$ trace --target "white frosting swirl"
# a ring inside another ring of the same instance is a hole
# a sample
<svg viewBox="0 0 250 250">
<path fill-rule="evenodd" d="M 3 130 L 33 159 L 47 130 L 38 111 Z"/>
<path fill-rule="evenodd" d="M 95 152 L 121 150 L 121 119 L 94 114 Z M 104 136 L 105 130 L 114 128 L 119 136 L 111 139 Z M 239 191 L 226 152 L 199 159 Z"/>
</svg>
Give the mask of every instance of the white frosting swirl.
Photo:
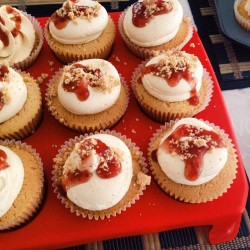
<svg viewBox="0 0 250 250">
<path fill-rule="evenodd" d="M 185 164 L 183 160 L 177 155 L 173 155 L 165 151 L 159 147 L 157 151 L 157 156 L 158 162 L 161 168 L 166 175 L 172 180 L 177 183 L 194 186 L 203 184 L 211 180 L 218 175 L 226 163 L 228 156 L 228 152 L 227 148 L 221 147 L 223 148 L 216 148 L 209 150 L 204 154 L 202 171 L 197 180 L 191 181 L 185 178 L 184 174 Z M 213 130 L 212 128 L 203 122 L 195 118 L 183 118 L 177 122 L 169 132 L 160 140 L 160 146 L 168 136 L 172 134 L 177 127 L 183 124 L 187 124 L 195 126 L 198 128 L 202 128 L 209 131 Z M 188 140 L 188 137 L 184 137 L 183 140 Z"/>
<path fill-rule="evenodd" d="M 183 10 L 181 4 L 176 0 L 171 0 L 173 3 L 173 8 L 170 12 L 163 14 L 158 15 L 153 17 L 144 27 L 136 27 L 132 22 L 132 18 L 133 14 L 132 11 L 133 5 L 129 7 L 125 14 L 123 22 L 123 29 L 128 38 L 134 43 L 139 46 L 145 47 L 156 46 L 167 42 L 174 38 L 178 31 L 183 18 Z M 138 1 L 142 3 L 142 0 Z"/>
<path fill-rule="evenodd" d="M 3 107 L 0 111 L 0 123 L 2 123 L 8 120 L 14 116 L 22 109 L 24 104 L 25 104 L 27 97 L 27 88 L 25 84 L 21 75 L 13 69 L 10 67 L 8 67 L 9 72 L 4 81 L 0 81 L 0 92 L 5 94 L 4 95 L 7 100 L 9 100 L 5 103 L 4 103 Z"/>
<path fill-rule="evenodd" d="M 0 145 L 0 150 L 2 150 L 7 154 L 7 158 L 6 162 L 10 166 L 0 171 L 0 217 L 7 213 L 7 212 L 11 207 L 18 195 L 22 187 L 24 178 L 24 170 L 22 162 L 18 155 L 8 148 Z"/>
<path fill-rule="evenodd" d="M 118 150 L 119 154 L 119 159 L 121 162 L 122 168 L 121 172 L 117 175 L 113 177 L 107 179 L 101 178 L 97 175 L 95 171 L 97 167 L 99 162 L 99 158 L 95 155 L 91 157 L 92 161 L 93 174 L 91 178 L 86 182 L 70 187 L 67 191 L 67 195 L 70 200 L 77 205 L 85 209 L 95 210 L 93 211 L 99 210 L 106 209 L 111 207 L 118 203 L 124 196 L 128 190 L 131 182 L 132 174 L 132 159 L 131 154 L 128 148 L 124 142 L 118 138 L 114 136 L 107 134 L 96 134 L 90 136 L 86 138 L 94 138 L 100 140 L 115 151 Z M 80 162 L 80 157 L 74 149 L 65 163 L 64 168 L 66 169 L 72 166 L 79 166 Z"/>
<path fill-rule="evenodd" d="M 250 17 L 250 0 L 247 0 L 245 5 L 244 8 L 244 9 L 248 14 Z"/>
<path fill-rule="evenodd" d="M 29 19 L 21 12 L 15 8 L 6 5 L 0 6 L 0 21 L 0 28 L 1 32 L 6 34 L 8 38 L 7 38 L 9 42 L 8 45 L 4 44 L 0 39 L 0 62 L 7 62 L 11 64 L 15 63 L 20 62 L 29 57 L 34 46 L 35 42 L 35 31 L 33 26 Z M 21 20 L 20 24 L 20 28 L 17 35 L 13 35 L 12 32 L 16 27 L 15 16 L 14 12 L 8 13 L 8 8 L 12 8 L 17 15 L 20 15 Z"/>
<path fill-rule="evenodd" d="M 148 92 L 150 94 L 156 98 L 163 101 L 172 102 L 184 101 L 189 99 L 191 97 L 192 83 L 188 82 L 186 79 L 182 78 L 180 80 L 175 86 L 171 86 L 165 78 L 151 74 L 146 74 L 142 76 L 142 82 L 144 87 Z M 157 63 L 164 59 L 167 63 L 174 59 L 173 55 L 176 55 L 175 60 L 183 60 L 183 57 L 187 57 L 187 62 L 191 62 L 188 65 L 188 69 L 192 77 L 196 80 L 196 84 L 195 88 L 197 93 L 199 92 L 202 85 L 203 67 L 199 59 L 195 56 L 182 51 L 180 52 L 175 52 L 175 54 L 170 53 L 162 54 L 152 58 L 146 65 L 147 66 Z"/>
<path fill-rule="evenodd" d="M 105 85 L 109 85 L 115 82 L 115 85 L 111 89 L 107 90 L 103 90 L 96 87 L 88 86 L 89 96 L 86 101 L 80 101 L 77 97 L 75 93 L 66 91 L 63 86 L 64 74 L 63 75 L 58 86 L 58 97 L 61 103 L 66 109 L 72 113 L 80 115 L 93 114 L 101 112 L 111 107 L 117 100 L 119 96 L 121 90 L 121 86 L 119 74 L 114 66 L 109 62 L 105 60 L 101 59 L 88 59 L 76 63 L 87 66 L 92 66 L 96 67 L 100 69 L 102 73 L 101 81 L 105 82 Z"/>
<path fill-rule="evenodd" d="M 70 20 L 64 28 L 58 29 L 53 21 L 49 21 L 49 29 L 51 34 L 55 40 L 63 44 L 80 44 L 87 43 L 96 39 L 100 36 L 104 29 L 107 25 L 108 21 L 108 15 L 106 9 L 97 2 L 90 0 L 79 0 L 74 4 L 77 6 L 98 7 L 98 12 L 97 16 L 92 17 L 92 18 L 84 16 L 83 17 L 79 16 L 79 17 L 75 16 L 72 20 Z M 73 5 L 75 5 L 69 0 L 63 4 L 65 5 L 67 3 Z"/>
</svg>

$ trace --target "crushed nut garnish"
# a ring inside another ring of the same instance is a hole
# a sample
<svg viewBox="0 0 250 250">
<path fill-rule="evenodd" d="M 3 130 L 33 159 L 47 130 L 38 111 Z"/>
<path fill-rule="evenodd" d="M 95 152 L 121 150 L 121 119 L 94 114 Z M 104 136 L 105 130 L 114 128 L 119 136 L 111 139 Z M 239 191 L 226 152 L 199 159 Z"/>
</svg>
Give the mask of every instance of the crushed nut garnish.
<svg viewBox="0 0 250 250">
<path fill-rule="evenodd" d="M 167 78 L 167 79 L 171 77 L 173 73 L 182 71 L 184 72 L 187 68 L 189 69 L 194 67 L 198 59 L 195 55 L 188 54 L 182 51 L 177 52 L 173 52 L 169 51 L 171 52 L 166 52 L 156 65 L 157 69 L 149 72 L 147 71 L 147 67 L 150 67 L 150 65 L 145 67 L 144 71 L 143 69 L 143 74 L 145 74 L 144 72 L 152 74 L 158 76 L 158 77 Z"/>
<path fill-rule="evenodd" d="M 161 7 L 157 6 L 156 2 L 153 0 L 144 0 L 143 3 L 143 4 L 146 8 L 144 12 L 144 14 L 145 18 L 152 17 L 152 15 L 156 12 L 158 12 L 164 9 L 167 9 L 169 11 L 173 9 L 173 1 L 171 0 L 167 0 L 162 2 L 162 6 Z"/>
<path fill-rule="evenodd" d="M 87 6 L 80 6 L 73 3 L 69 0 L 60 8 L 60 9 L 56 11 L 56 15 L 61 18 L 67 17 L 72 20 L 74 21 L 77 17 L 84 18 L 91 20 L 95 17 L 98 16 L 98 13 L 101 7 L 102 6 L 98 3 L 96 3 L 96 5 L 91 7 Z"/>
</svg>

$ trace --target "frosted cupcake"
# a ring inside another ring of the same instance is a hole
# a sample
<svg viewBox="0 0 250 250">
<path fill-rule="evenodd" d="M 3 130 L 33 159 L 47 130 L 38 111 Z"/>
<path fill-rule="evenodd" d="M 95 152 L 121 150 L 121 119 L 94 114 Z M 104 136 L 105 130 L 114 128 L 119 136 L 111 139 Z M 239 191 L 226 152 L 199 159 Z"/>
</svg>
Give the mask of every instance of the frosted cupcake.
<svg viewBox="0 0 250 250">
<path fill-rule="evenodd" d="M 228 190 L 236 176 L 237 170 L 237 161 L 234 146 L 224 131 L 214 125 L 195 118 L 185 118 L 164 124 L 154 135 L 149 146 L 149 162 L 152 173 L 162 189 L 169 195 L 178 200 L 191 203 L 198 203 L 211 201 L 220 197 Z"/>
<path fill-rule="evenodd" d="M 64 63 L 69 63 L 83 59 L 94 58 L 99 58 L 106 59 L 110 53 L 115 37 L 116 31 L 115 26 L 104 7 L 99 4 L 98 2 L 90 0 L 80 0 L 76 1 L 72 0 L 67 0 L 60 9 L 53 13 L 45 27 L 45 37 L 50 47 L 57 57 Z"/>
<path fill-rule="evenodd" d="M 101 59 L 88 59 L 66 66 L 60 71 L 55 76 L 51 81 L 48 87 L 46 95 L 47 105 L 53 116 L 66 126 L 78 132 L 88 132 L 112 127 L 117 123 L 127 109 L 129 97 L 128 89 L 123 81 L 120 77 L 115 67 L 108 61 Z"/>
<path fill-rule="evenodd" d="M 199 60 L 197 56 L 181 51 L 174 52 L 170 51 L 158 55 L 152 58 L 138 67 L 135 71 L 132 80 L 132 87 L 136 98 L 139 104 L 147 115 L 154 120 L 163 123 L 172 119 L 186 117 L 190 117 L 202 111 L 208 104 L 211 98 L 212 92 L 212 84 L 211 79 Z"/>
<path fill-rule="evenodd" d="M 40 89 L 38 85 L 34 79 L 28 74 L 24 72 L 19 72 L 4 64 L 0 64 L 0 139 L 23 139 L 33 133 L 36 129 L 40 123 L 41 118 L 42 114 L 42 99 Z"/>
<path fill-rule="evenodd" d="M 184 17 L 181 4 L 176 0 L 143 0 L 135 3 L 123 12 L 119 20 L 119 30 L 124 41 L 129 50 L 134 54 L 143 59 L 153 56 L 155 51 L 176 50 L 180 50 L 188 42 L 192 35 L 192 26 L 189 18 Z"/>
<path fill-rule="evenodd" d="M 145 160 L 137 147 L 128 139 L 113 131 L 102 131 L 99 133 L 77 137 L 67 142 L 62 146 L 54 160 L 53 183 L 55 193 L 62 203 L 74 213 L 90 219 L 102 219 L 117 215 L 124 211 L 138 200 L 143 191 L 150 182 L 150 177 L 145 174 Z"/>
<path fill-rule="evenodd" d="M 0 45 L 0 63 L 7 63 L 12 66 L 18 69 L 25 69 L 31 66 L 34 62 L 39 54 L 42 47 L 43 41 L 43 34 L 42 29 L 39 23 L 35 18 L 28 14 L 20 11 L 17 9 L 8 5 L 4 5 L 0 7 L 0 30 L 1 34 Z"/>
<path fill-rule="evenodd" d="M 42 202 L 44 193 L 44 177 L 41 159 L 34 149 L 30 146 L 19 141 L 13 141 L 6 140 L 4 141 L 0 141 L 0 215 L 0 231 L 15 229 L 27 223 L 37 214 Z"/>
<path fill-rule="evenodd" d="M 250 31 L 250 1 L 248 0 L 236 0 L 234 4 L 234 11 L 236 19 L 238 22 L 245 30 Z"/>
</svg>

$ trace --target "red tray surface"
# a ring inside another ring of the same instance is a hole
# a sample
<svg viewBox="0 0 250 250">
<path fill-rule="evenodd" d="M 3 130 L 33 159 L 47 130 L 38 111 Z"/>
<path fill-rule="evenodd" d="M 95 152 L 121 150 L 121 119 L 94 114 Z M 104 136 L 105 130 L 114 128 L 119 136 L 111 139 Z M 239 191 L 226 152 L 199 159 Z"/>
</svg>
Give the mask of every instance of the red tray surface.
<svg viewBox="0 0 250 250">
<path fill-rule="evenodd" d="M 237 177 L 232 186 L 221 198 L 204 204 L 188 204 L 176 201 L 166 195 L 153 180 L 139 201 L 126 211 L 114 218 L 96 221 L 81 218 L 73 214 L 60 203 L 53 191 L 51 179 L 52 159 L 57 153 L 59 147 L 66 140 L 79 135 L 62 125 L 49 114 L 43 98 L 44 115 L 42 123 L 35 133 L 24 141 L 36 148 L 43 161 L 47 187 L 46 199 L 42 209 L 32 222 L 16 231 L 0 233 L 0 249 L 55 248 L 71 246 L 118 237 L 136 235 L 157 232 L 190 226 L 207 225 L 212 225 L 209 235 L 210 243 L 217 243 L 233 239 L 238 233 L 242 213 L 245 207 L 248 191 L 248 185 L 240 155 L 238 150 L 238 172 Z M 197 55 L 210 74 L 214 82 L 214 92 L 209 107 L 195 117 L 213 122 L 225 130 L 238 148 L 233 130 L 217 80 L 198 34 L 195 30 L 192 38 L 183 50 Z M 141 112 L 131 91 L 129 106 L 123 118 L 113 129 L 127 135 L 139 146 L 146 156 L 149 140 L 160 124 L 151 120 Z M 112 54 L 108 60 L 114 64 L 129 86 L 133 70 L 141 61 L 127 50 L 118 32 L 116 38 Z M 45 41 L 37 62 L 28 70 L 32 76 L 37 77 L 44 73 L 50 76 L 40 85 L 44 97 L 46 85 L 50 78 L 62 65 L 51 52 Z M 120 13 L 111 13 L 112 19 L 117 23 Z M 43 27 L 48 18 L 38 18 Z M 49 61 L 55 61 L 54 67 L 49 66 Z M 192 42 L 196 47 L 189 46 Z"/>
</svg>

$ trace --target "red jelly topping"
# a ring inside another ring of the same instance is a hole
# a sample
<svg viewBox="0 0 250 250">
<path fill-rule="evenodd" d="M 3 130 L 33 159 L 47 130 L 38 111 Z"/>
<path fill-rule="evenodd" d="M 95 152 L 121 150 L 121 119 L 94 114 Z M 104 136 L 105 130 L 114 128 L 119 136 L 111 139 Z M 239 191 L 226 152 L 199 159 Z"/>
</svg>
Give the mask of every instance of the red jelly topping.
<svg viewBox="0 0 250 250">
<path fill-rule="evenodd" d="M 73 171 L 75 172 L 68 172 L 66 176 L 62 176 L 62 185 L 64 190 L 67 191 L 70 187 L 86 182 L 90 179 L 93 174 L 91 173 L 87 170 L 80 171 L 77 169 Z"/>
<path fill-rule="evenodd" d="M 135 3 L 132 8 L 132 23 L 137 27 L 145 27 L 147 23 L 149 23 L 153 17 L 159 15 L 169 13 L 172 9 L 172 5 L 167 5 L 165 0 L 151 0 L 149 1 L 144 1 Z"/>
<path fill-rule="evenodd" d="M 5 31 L 0 27 L 0 39 L 5 47 L 7 47 L 9 44 L 9 40 L 7 32 Z"/>
<path fill-rule="evenodd" d="M 177 154 L 181 156 L 185 163 L 185 173 L 184 171 L 185 178 L 191 181 L 195 181 L 199 177 L 203 167 L 203 162 L 204 154 L 208 151 L 214 148 L 222 148 L 226 146 L 223 140 L 220 135 L 215 132 L 197 128 L 191 125 L 181 125 L 176 128 L 174 132 L 160 145 L 160 148 L 166 152 L 172 154 Z M 184 141 L 181 139 L 185 137 L 190 137 L 193 139 Z"/>
<path fill-rule="evenodd" d="M 152 74 L 164 78 L 169 85 L 169 86 L 173 87 L 177 85 L 181 79 L 185 79 L 191 86 L 190 94 L 190 98 L 188 100 L 189 104 L 194 106 L 195 105 L 199 104 L 199 99 L 197 95 L 196 86 L 196 78 L 193 77 L 188 67 L 187 68 L 186 66 L 184 70 L 172 70 L 170 76 L 168 76 L 168 73 L 163 70 L 162 69 L 162 64 L 160 63 L 154 63 L 156 64 L 151 64 L 147 66 L 144 68 L 142 73 L 143 75 L 148 74 Z"/>
<path fill-rule="evenodd" d="M 9 70 L 7 66 L 5 65 L 0 65 L 0 81 L 4 81 L 4 80 L 6 76 L 9 72 Z"/>
<path fill-rule="evenodd" d="M 15 10 L 15 9 L 10 6 L 6 6 L 6 10 L 8 14 L 12 14 L 14 16 L 11 18 L 15 23 L 15 27 L 11 32 L 14 37 L 16 37 L 18 34 L 21 28 L 21 17 L 20 13 Z"/>
<path fill-rule="evenodd" d="M 0 150 L 0 170 L 7 169 L 5 168 L 9 167 L 9 165 L 6 160 L 7 160 L 7 155 L 1 148 Z"/>
<path fill-rule="evenodd" d="M 88 99 L 89 95 L 88 85 L 89 86 L 95 87 L 96 85 L 97 80 L 99 80 L 102 75 L 100 68 L 92 69 L 87 66 L 86 66 L 79 64 L 75 64 L 70 68 L 70 72 L 72 76 L 72 79 L 77 78 L 77 80 L 71 80 L 63 83 L 63 87 L 66 91 L 75 93 L 77 97 L 80 101 L 84 101 Z M 88 74 L 88 78 L 83 75 L 77 75 L 77 68 L 79 68 L 83 70 L 83 72 Z"/>
<path fill-rule="evenodd" d="M 98 155 L 99 160 L 100 158 L 99 164 L 96 170 L 96 174 L 101 178 L 111 178 L 117 176 L 121 171 L 121 162 L 110 148 L 104 143 L 100 140 L 96 139 L 85 139 L 80 146 L 79 150 L 81 158 L 81 166 L 77 169 L 73 171 L 69 171 L 66 176 L 62 178 L 62 183 L 64 190 L 66 190 L 71 187 L 80 183 L 86 182 L 93 176 L 92 171 L 90 171 L 92 167 L 90 163 L 92 155 Z"/>
</svg>

